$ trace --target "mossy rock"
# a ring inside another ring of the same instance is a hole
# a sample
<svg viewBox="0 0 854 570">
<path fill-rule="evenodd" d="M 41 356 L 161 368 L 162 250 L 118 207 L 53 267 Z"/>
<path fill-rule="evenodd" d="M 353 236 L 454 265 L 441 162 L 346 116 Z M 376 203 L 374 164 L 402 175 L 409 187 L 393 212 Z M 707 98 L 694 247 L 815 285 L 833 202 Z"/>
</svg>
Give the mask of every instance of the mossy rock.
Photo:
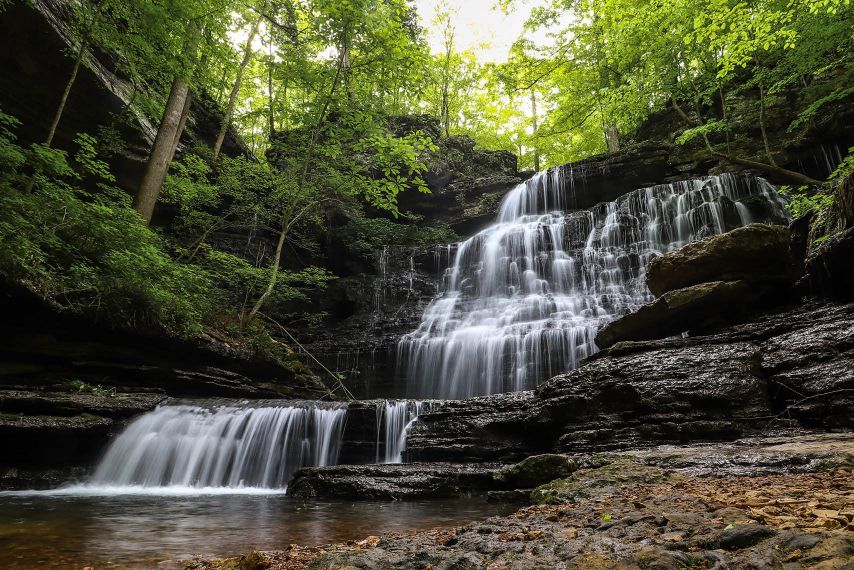
<svg viewBox="0 0 854 570">
<path fill-rule="evenodd" d="M 578 499 L 590 497 L 593 492 L 600 492 L 605 488 L 614 488 L 627 484 L 649 484 L 681 477 L 680 475 L 655 467 L 643 465 L 631 459 L 625 458 L 620 458 L 596 468 L 579 470 L 568 477 L 550 482 L 534 489 L 531 494 L 531 503 L 536 504 L 558 504 L 572 502 Z"/>
<path fill-rule="evenodd" d="M 536 487 L 555 480 L 567 477 L 578 469 L 576 462 L 568 456 L 557 454 L 544 454 L 529 457 L 518 463 L 507 467 L 495 474 L 495 479 L 513 488 L 529 488 Z"/>
</svg>

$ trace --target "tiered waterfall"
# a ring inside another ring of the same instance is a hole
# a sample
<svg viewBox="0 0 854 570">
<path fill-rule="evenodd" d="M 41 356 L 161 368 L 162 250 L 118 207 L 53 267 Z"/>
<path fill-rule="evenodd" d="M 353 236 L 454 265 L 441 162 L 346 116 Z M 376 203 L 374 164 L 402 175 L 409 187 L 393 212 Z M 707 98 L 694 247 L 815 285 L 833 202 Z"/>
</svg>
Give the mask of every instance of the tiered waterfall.
<svg viewBox="0 0 854 570">
<path fill-rule="evenodd" d="M 531 389 L 544 379 L 576 367 L 581 359 L 597 351 L 593 338 L 601 324 L 637 308 L 652 299 L 645 283 L 645 266 L 651 258 L 701 238 L 723 232 L 754 221 L 746 204 L 749 200 L 765 202 L 771 210 L 781 208 L 774 187 L 759 177 L 727 174 L 640 189 L 587 210 L 566 211 L 573 203 L 571 170 L 555 169 L 539 174 L 512 190 L 503 200 L 497 222 L 456 246 L 452 262 L 445 272 L 439 293 L 426 310 L 418 329 L 402 338 L 398 347 L 398 362 L 407 378 L 410 397 L 452 399 Z"/>
</svg>

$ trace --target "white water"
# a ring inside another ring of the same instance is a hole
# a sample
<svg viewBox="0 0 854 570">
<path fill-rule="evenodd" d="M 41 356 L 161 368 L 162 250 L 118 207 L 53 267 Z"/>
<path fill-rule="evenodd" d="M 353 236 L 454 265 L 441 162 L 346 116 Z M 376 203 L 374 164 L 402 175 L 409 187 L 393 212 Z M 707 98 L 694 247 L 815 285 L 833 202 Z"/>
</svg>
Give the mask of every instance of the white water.
<svg viewBox="0 0 854 570">
<path fill-rule="evenodd" d="M 406 445 L 406 438 L 411 428 L 421 413 L 432 410 L 433 406 L 432 402 L 409 400 L 384 400 L 377 403 L 377 463 L 401 463 Z"/>
<path fill-rule="evenodd" d="M 344 407 L 323 408 L 311 404 L 303 406 L 278 406 L 250 407 L 220 406 L 211 408 L 187 405 L 163 406 L 136 419 L 111 444 L 90 480 L 82 486 L 59 491 L 68 494 L 167 494 L 172 495 L 238 493 L 260 494 L 274 490 L 284 490 L 293 473 L 302 467 L 334 465 L 339 455 L 346 412 Z"/>
<path fill-rule="evenodd" d="M 576 367 L 581 359 L 595 352 L 594 334 L 603 323 L 635 309 L 652 299 L 645 283 L 645 266 L 652 257 L 708 236 L 753 222 L 742 199 L 753 196 L 768 200 L 774 208 L 782 208 L 774 188 L 763 179 L 729 174 L 640 189 L 592 209 L 566 213 L 564 201 L 574 202 L 572 172 L 562 168 L 541 173 L 510 192 L 503 201 L 496 223 L 455 246 L 455 255 L 442 280 L 441 291 L 424 312 L 420 326 L 398 342 L 398 362 L 405 370 L 410 397 L 454 399 L 534 388 L 541 380 Z"/>
</svg>

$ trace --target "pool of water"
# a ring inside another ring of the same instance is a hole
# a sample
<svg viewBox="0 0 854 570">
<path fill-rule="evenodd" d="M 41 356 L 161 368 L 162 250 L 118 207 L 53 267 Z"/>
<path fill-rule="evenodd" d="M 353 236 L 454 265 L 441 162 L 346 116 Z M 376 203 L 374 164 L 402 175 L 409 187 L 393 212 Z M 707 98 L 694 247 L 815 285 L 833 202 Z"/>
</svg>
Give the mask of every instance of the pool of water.
<svg viewBox="0 0 854 570">
<path fill-rule="evenodd" d="M 0 493 L 0 567 L 12 570 L 40 568 L 153 568 L 161 561 L 189 558 L 194 555 L 221 556 L 241 554 L 253 549 L 282 549 L 291 544 L 313 545 L 356 539 L 391 531 L 400 532 L 461 524 L 492 515 L 510 513 L 514 507 L 491 504 L 479 499 L 408 502 L 384 502 L 302 501 L 280 494 L 260 492 L 191 494 L 178 489 L 168 494 L 127 494 L 108 489 L 79 489 L 51 492 Z"/>
</svg>

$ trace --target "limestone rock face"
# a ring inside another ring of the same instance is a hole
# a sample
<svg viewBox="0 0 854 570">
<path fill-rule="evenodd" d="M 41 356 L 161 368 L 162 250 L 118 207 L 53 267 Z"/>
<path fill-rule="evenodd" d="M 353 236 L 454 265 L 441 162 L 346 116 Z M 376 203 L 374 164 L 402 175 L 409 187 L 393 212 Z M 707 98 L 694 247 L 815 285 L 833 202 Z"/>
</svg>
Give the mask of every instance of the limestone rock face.
<svg viewBox="0 0 854 570">
<path fill-rule="evenodd" d="M 668 253 L 652 260 L 647 267 L 647 285 L 656 298 L 670 291 L 706 282 L 743 280 L 749 283 L 786 284 L 791 278 L 790 234 L 787 227 L 762 224 L 752 224 L 726 233 L 704 239 Z"/>
</svg>

